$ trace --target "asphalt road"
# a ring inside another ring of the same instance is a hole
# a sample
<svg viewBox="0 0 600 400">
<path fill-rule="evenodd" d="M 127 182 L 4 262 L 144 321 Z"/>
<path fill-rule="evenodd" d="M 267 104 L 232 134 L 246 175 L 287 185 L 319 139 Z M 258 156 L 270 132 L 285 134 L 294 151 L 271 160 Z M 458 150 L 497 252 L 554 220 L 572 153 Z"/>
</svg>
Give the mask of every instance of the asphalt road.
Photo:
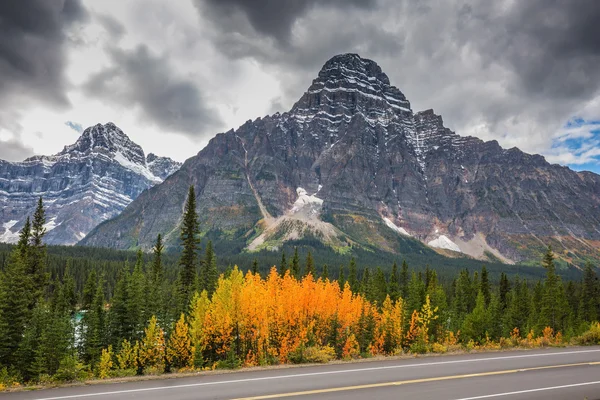
<svg viewBox="0 0 600 400">
<path fill-rule="evenodd" d="M 128 399 L 156 400 L 161 399 L 273 399 L 278 398 L 317 399 L 418 399 L 422 400 L 531 399 L 575 399 L 600 400 L 600 346 L 595 347 L 518 351 L 378 361 L 358 363 L 248 371 L 225 374 L 121 383 L 115 383 L 0 394 L 0 399 L 15 400 L 42 399 L 46 400 L 81 399 L 99 400 Z"/>
</svg>

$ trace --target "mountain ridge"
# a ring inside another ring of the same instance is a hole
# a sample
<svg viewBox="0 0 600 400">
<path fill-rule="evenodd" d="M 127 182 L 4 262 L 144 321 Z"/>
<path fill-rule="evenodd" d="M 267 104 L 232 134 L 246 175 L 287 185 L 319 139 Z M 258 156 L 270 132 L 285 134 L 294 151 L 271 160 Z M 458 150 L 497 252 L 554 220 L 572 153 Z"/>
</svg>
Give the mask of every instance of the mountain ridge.
<svg viewBox="0 0 600 400">
<path fill-rule="evenodd" d="M 18 231 L 23 225 L 26 216 L 31 214 L 37 200 L 41 196 L 47 208 L 47 242 L 51 244 L 75 244 L 100 222 L 116 215 L 145 189 L 161 182 L 181 165 L 168 158 L 154 155 L 146 157 L 144 151 L 113 123 L 95 125 L 84 130 L 75 143 L 50 156 L 40 155 L 30 157 L 21 162 L 11 162 L 0 160 L 0 201 L 3 205 L 0 216 L 0 241 L 15 242 L 18 238 Z"/>
<path fill-rule="evenodd" d="M 343 54 L 328 60 L 308 89 L 290 111 L 248 121 L 237 129 L 218 134 L 195 156 L 187 160 L 179 171 L 132 202 L 118 218 L 104 223 L 89 234 L 80 244 L 121 248 L 149 247 L 159 232 L 176 242 L 178 223 L 188 185 L 195 185 L 203 233 L 214 232 L 224 240 L 236 240 L 244 243 L 246 250 L 277 249 L 283 241 L 305 237 L 321 239 L 336 251 L 350 251 L 355 246 L 397 253 L 404 251 L 424 251 L 420 243 L 482 259 L 496 258 L 506 262 L 526 262 L 539 256 L 540 249 L 549 244 L 562 251 L 565 259 L 576 264 L 600 257 L 597 248 L 600 243 L 600 177 L 592 173 L 577 173 L 567 168 L 547 163 L 542 156 L 528 154 L 516 149 L 504 149 L 496 142 L 458 135 L 444 126 L 442 117 L 429 110 L 413 113 L 409 102 L 399 89 L 392 85 L 376 63 L 354 54 Z M 298 214 L 294 204 L 304 195 L 322 200 L 314 214 Z"/>
</svg>

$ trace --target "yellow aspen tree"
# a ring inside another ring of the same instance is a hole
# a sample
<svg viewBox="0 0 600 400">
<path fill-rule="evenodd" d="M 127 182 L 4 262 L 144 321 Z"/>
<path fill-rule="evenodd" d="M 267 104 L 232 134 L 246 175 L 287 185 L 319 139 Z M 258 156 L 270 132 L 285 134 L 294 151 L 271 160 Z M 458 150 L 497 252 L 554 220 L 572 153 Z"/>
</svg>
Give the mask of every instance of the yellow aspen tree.
<svg viewBox="0 0 600 400">
<path fill-rule="evenodd" d="M 109 377 L 113 364 L 112 358 L 113 358 L 112 346 L 109 344 L 108 348 L 102 349 L 100 360 L 98 367 L 97 376 L 101 379 L 105 379 Z"/>
<path fill-rule="evenodd" d="M 152 316 L 145 330 L 145 335 L 141 343 L 139 353 L 139 359 L 143 368 L 152 368 L 162 372 L 164 369 L 165 345 L 164 332 L 162 328 L 158 325 L 156 317 Z"/>
<path fill-rule="evenodd" d="M 192 366 L 193 358 L 191 341 L 188 327 L 186 323 L 184 314 L 182 313 L 173 330 L 169 338 L 166 350 L 166 360 L 172 368 L 178 369 Z"/>
<path fill-rule="evenodd" d="M 136 341 L 135 345 L 133 347 L 127 339 L 124 339 L 121 345 L 121 348 L 119 352 L 116 356 L 118 368 L 122 370 L 132 369 L 137 367 L 137 357 L 139 349 L 139 342 Z"/>
<path fill-rule="evenodd" d="M 196 292 L 190 304 L 189 323 L 189 332 L 193 349 L 193 365 L 198 368 L 202 367 L 204 361 L 202 356 L 207 344 L 207 339 L 206 320 L 210 305 L 210 301 L 206 290 L 204 290 L 199 294 Z"/>
</svg>

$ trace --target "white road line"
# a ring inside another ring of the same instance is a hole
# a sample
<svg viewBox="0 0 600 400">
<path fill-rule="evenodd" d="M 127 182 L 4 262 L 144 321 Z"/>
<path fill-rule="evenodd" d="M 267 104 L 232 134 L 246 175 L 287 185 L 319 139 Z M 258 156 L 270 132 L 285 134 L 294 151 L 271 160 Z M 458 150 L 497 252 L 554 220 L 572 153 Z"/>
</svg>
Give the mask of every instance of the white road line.
<svg viewBox="0 0 600 400">
<path fill-rule="evenodd" d="M 473 400 L 489 398 L 498 397 L 509 396 L 513 395 L 544 391 L 555 390 L 566 388 L 600 384 L 600 381 L 596 381 L 594 382 L 588 382 L 549 387 L 540 388 L 518 391 L 502 393 L 472 397 L 457 399 L 455 400 Z"/>
<path fill-rule="evenodd" d="M 132 389 L 108 392 L 103 392 L 41 398 L 35 400 L 57 400 L 101 396 L 105 396 L 141 392 L 161 390 L 168 390 L 204 386 L 221 385 L 250 382 L 286 379 L 314 376 L 339 374 L 360 372 L 418 367 L 478 362 L 540 357 L 561 356 L 575 354 L 596 353 L 600 352 L 600 348 L 593 350 L 587 350 L 556 352 L 537 354 L 527 354 L 510 356 L 481 358 L 458 360 L 408 364 L 377 367 L 361 368 L 341 370 L 304 373 L 240 379 L 223 381 L 204 382 L 189 384 Z"/>
</svg>

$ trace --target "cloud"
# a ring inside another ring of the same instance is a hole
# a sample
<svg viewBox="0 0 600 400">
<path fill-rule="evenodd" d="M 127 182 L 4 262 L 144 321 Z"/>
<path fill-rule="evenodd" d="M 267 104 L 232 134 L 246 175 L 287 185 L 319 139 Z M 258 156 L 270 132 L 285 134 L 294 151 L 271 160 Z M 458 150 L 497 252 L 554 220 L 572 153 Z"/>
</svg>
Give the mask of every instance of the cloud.
<svg viewBox="0 0 600 400">
<path fill-rule="evenodd" d="M 0 0 L 0 104 L 5 105 L 14 101 L 14 97 L 27 98 L 27 102 L 40 101 L 55 107 L 66 107 L 69 103 L 65 93 L 67 85 L 63 72 L 65 65 L 65 44 L 69 41 L 65 30 L 75 22 L 85 20 L 87 14 L 78 0 Z"/>
<path fill-rule="evenodd" d="M 99 14 L 95 16 L 95 17 L 109 34 L 113 40 L 118 40 L 122 38 L 125 34 L 126 30 L 123 24 L 122 24 L 116 19 L 109 15 L 105 14 Z"/>
<path fill-rule="evenodd" d="M 289 109 L 307 87 L 325 61 L 336 54 L 354 52 L 376 61 L 390 77 L 391 82 L 403 91 L 416 110 L 433 108 L 443 116 L 447 126 L 463 135 L 475 135 L 487 140 L 496 139 L 505 147 L 516 146 L 526 151 L 552 155 L 554 139 L 562 134 L 565 122 L 585 111 L 587 119 L 600 118 L 600 109 L 594 106 L 600 97 L 600 26 L 600 3 L 580 0 L 524 1 L 451 0 L 443 2 L 428 0 L 375 0 L 367 2 L 353 2 L 353 7 L 343 7 L 344 2 L 289 1 L 275 3 L 269 0 L 195 0 L 201 23 L 210 25 L 214 32 L 207 37 L 222 54 L 232 60 L 253 59 L 280 81 L 282 93 L 274 102 L 275 107 Z M 273 17 L 281 8 L 281 18 Z"/>
<path fill-rule="evenodd" d="M 83 132 L 83 128 L 81 124 L 70 121 L 66 121 L 65 124 L 67 126 L 73 130 L 80 134 Z"/>
<path fill-rule="evenodd" d="M 23 161 L 24 159 L 33 155 L 33 149 L 23 144 L 20 140 L 16 139 L 5 140 L 0 140 L 0 159 L 10 161 Z"/>
<path fill-rule="evenodd" d="M 247 33 L 247 27 L 243 27 L 245 22 L 250 25 L 253 30 L 262 35 L 268 36 L 283 44 L 288 44 L 294 23 L 308 11 L 317 5 L 339 9 L 351 7 L 367 8 L 374 4 L 374 0 L 328 0 L 324 1 L 312 0 L 289 0 L 285 1 L 275 0 L 194 0 L 201 13 L 206 12 L 226 23 L 224 28 L 242 33 Z"/>
<path fill-rule="evenodd" d="M 142 113 L 141 117 L 158 125 L 161 129 L 183 133 L 193 138 L 200 138 L 208 133 L 213 134 L 215 129 L 220 128 L 223 124 L 219 115 L 207 102 L 193 80 L 179 76 L 173 69 L 166 56 L 154 56 L 145 45 L 141 45 L 132 50 L 125 50 L 111 46 L 108 51 L 112 62 L 111 66 L 91 76 L 84 86 L 84 90 L 88 95 L 128 107 L 139 106 Z"/>
</svg>

